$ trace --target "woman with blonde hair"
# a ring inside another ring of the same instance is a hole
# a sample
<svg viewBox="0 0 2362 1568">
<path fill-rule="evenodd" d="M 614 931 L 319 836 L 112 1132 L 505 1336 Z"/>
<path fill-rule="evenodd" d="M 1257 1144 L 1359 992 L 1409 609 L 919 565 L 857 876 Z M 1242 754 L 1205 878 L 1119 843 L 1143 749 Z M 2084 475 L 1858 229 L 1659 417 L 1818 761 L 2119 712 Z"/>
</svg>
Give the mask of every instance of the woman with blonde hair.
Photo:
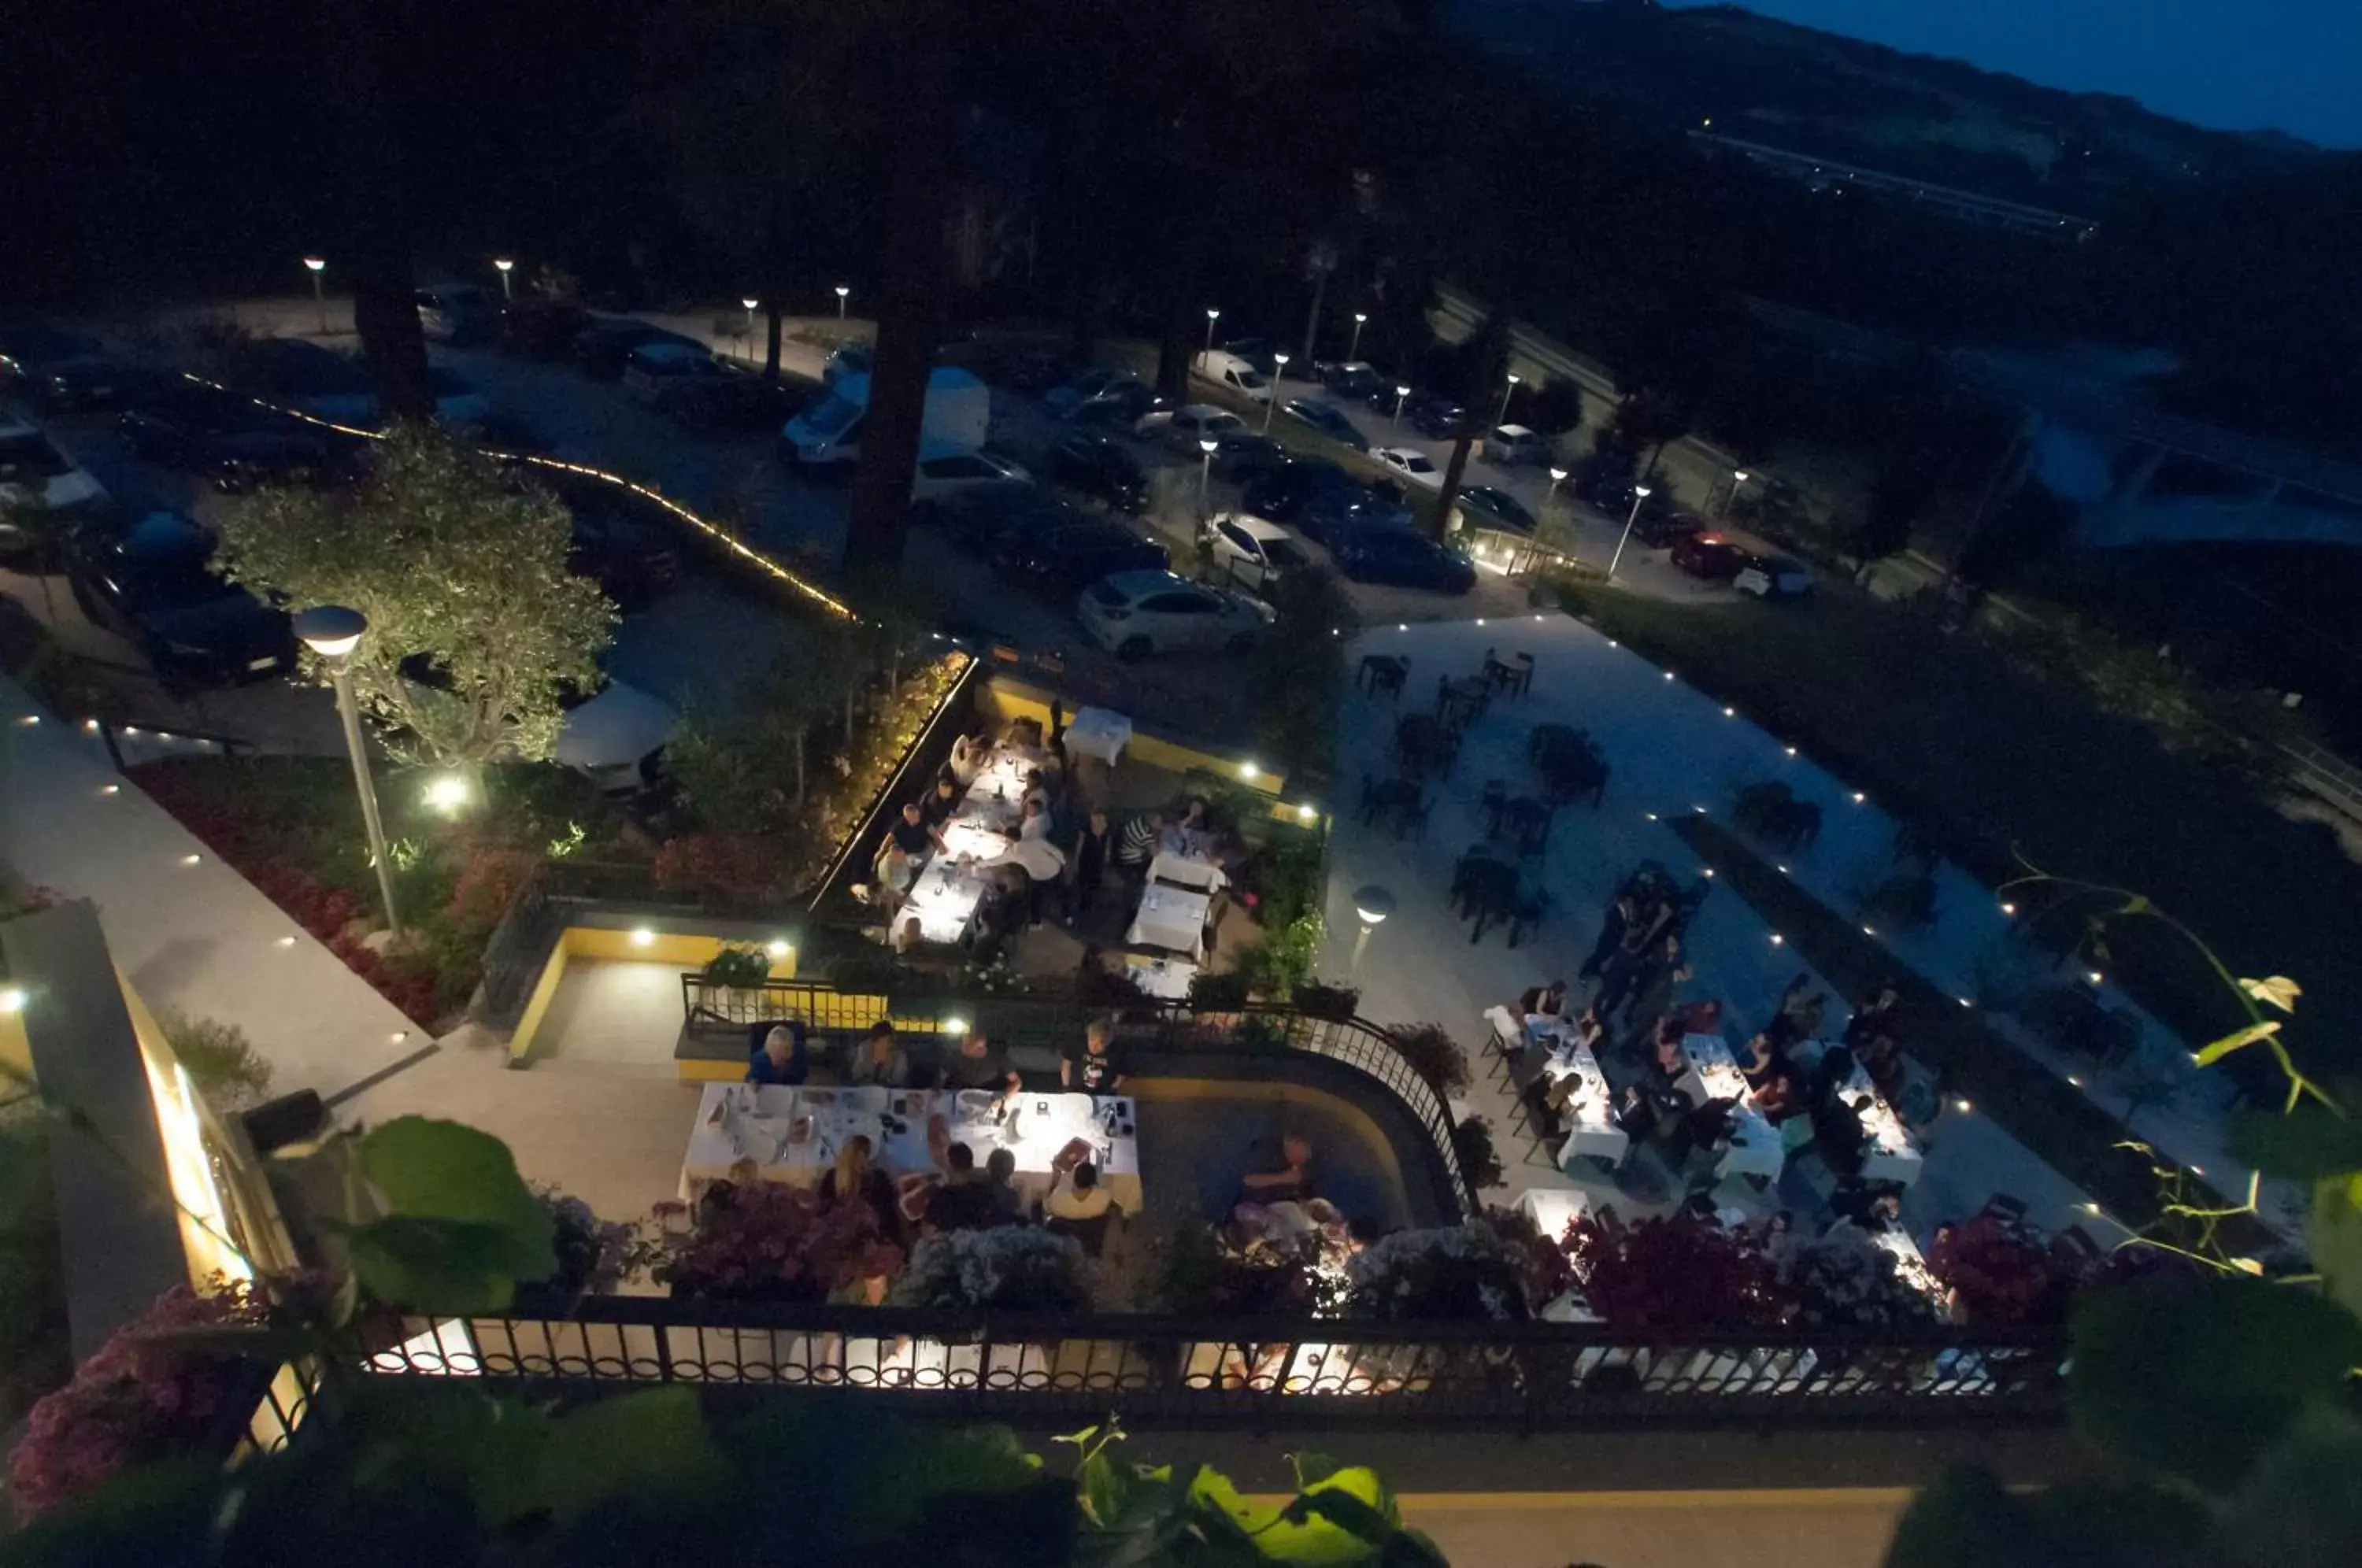
<svg viewBox="0 0 2362 1568">
<path fill-rule="evenodd" d="M 900 1231 L 899 1203 L 892 1179 L 875 1163 L 872 1141 L 866 1135 L 857 1134 L 846 1140 L 833 1168 L 822 1175 L 819 1194 L 825 1202 L 866 1202 L 877 1220 L 881 1238 L 896 1240 Z"/>
</svg>

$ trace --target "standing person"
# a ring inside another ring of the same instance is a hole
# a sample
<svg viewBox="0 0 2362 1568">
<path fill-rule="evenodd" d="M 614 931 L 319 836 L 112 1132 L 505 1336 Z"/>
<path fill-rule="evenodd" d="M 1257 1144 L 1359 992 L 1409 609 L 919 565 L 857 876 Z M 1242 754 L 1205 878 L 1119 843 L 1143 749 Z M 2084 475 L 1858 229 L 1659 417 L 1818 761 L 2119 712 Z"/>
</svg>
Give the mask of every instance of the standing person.
<svg viewBox="0 0 2362 1568">
<path fill-rule="evenodd" d="M 1600 935 L 1592 951 L 1578 969 L 1577 977 L 1587 980 L 1600 974 L 1602 967 L 1620 945 L 1637 913 L 1637 903 L 1634 896 L 1628 889 L 1619 890 L 1608 908 Z"/>
<path fill-rule="evenodd" d="M 1012 1097 L 1021 1091 L 1021 1077 L 1010 1064 L 1006 1052 L 978 1031 L 966 1032 L 957 1048 L 944 1061 L 939 1075 L 939 1087 L 955 1089 L 988 1089 L 1001 1097 Z"/>
<path fill-rule="evenodd" d="M 972 736 L 964 735 L 955 739 L 949 766 L 955 780 L 963 790 L 972 784 L 989 761 L 990 742 L 981 734 Z"/>
<path fill-rule="evenodd" d="M 1067 858 L 1073 874 L 1073 895 L 1068 915 L 1068 925 L 1077 923 L 1088 911 L 1104 879 L 1115 843 L 1108 814 L 1103 810 L 1093 810 L 1083 828 L 1078 831 Z"/>
<path fill-rule="evenodd" d="M 1122 868 L 1142 878 L 1154 855 L 1164 829 L 1162 812 L 1151 811 L 1131 818 L 1124 826 L 1116 845 L 1115 862 Z"/>
<path fill-rule="evenodd" d="M 1668 933 L 1646 955 L 1631 995 L 1631 1011 L 1641 1018 L 1659 1017 L 1670 1011 L 1673 992 L 1678 986 L 1692 977 L 1693 970 L 1685 964 L 1681 938 Z"/>
<path fill-rule="evenodd" d="M 1081 1048 L 1072 1049 L 1061 1058 L 1060 1081 L 1063 1089 L 1097 1094 L 1120 1094 L 1126 1079 L 1120 1063 L 1112 1048 L 1110 1028 L 1104 1021 L 1094 1021 L 1087 1025 Z"/>
<path fill-rule="evenodd" d="M 845 1073 L 849 1084 L 900 1088 L 910 1088 L 911 1078 L 907 1055 L 898 1043 L 891 1021 L 882 1020 L 873 1025 L 856 1047 Z"/>
</svg>

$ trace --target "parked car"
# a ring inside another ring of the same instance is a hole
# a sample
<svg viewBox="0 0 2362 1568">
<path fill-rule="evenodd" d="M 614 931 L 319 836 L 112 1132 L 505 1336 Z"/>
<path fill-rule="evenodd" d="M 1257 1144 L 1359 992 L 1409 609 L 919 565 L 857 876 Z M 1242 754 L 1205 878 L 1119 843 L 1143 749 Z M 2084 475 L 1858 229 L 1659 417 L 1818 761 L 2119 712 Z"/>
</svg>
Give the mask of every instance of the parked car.
<svg viewBox="0 0 2362 1568">
<path fill-rule="evenodd" d="M 420 288 L 414 294 L 422 336 L 429 342 L 465 344 L 491 339 L 499 328 L 501 314 L 499 302 L 487 290 L 477 285 L 447 283 Z"/>
<path fill-rule="evenodd" d="M 1317 458 L 1299 458 L 1248 481 L 1242 494 L 1242 509 L 1259 517 L 1283 522 L 1294 521 L 1317 495 L 1333 489 L 1365 494 L 1362 487 L 1332 461 Z"/>
<path fill-rule="evenodd" d="M 1456 435 L 1465 414 L 1459 403 L 1440 394 L 1415 390 L 1401 401 L 1401 418 L 1420 433 L 1436 439 Z M 1366 400 L 1373 411 L 1386 415 L 1391 422 L 1396 413 L 1397 398 L 1392 387 L 1383 387 L 1372 392 Z"/>
<path fill-rule="evenodd" d="M 619 381 L 631 352 L 645 345 L 663 341 L 689 344 L 692 340 L 644 321 L 624 318 L 605 318 L 584 329 L 575 337 L 571 350 L 579 366 L 592 381 Z"/>
<path fill-rule="evenodd" d="M 1297 514 L 1296 525 L 1308 539 L 1332 546 L 1337 540 L 1369 529 L 1408 531 L 1414 527 L 1414 516 L 1398 500 L 1361 486 L 1326 489 L 1316 494 Z"/>
<path fill-rule="evenodd" d="M 1808 568 L 1790 557 L 1749 554 L 1740 570 L 1732 579 L 1736 591 L 1767 600 L 1802 597 L 1813 591 L 1814 580 Z"/>
<path fill-rule="evenodd" d="M 1672 547 L 1671 560 L 1677 569 L 1686 574 L 1707 581 L 1727 581 L 1734 579 L 1747 563 L 1748 553 L 1717 534 L 1692 534 L 1678 539 Z"/>
<path fill-rule="evenodd" d="M 82 356 L 49 364 L 27 375 L 26 381 L 45 408 L 61 412 L 120 407 L 145 388 L 159 384 L 159 374 L 128 361 L 103 355 Z"/>
<path fill-rule="evenodd" d="M 1214 567 L 1228 580 L 1260 592 L 1287 573 L 1311 565 L 1311 558 L 1285 528 L 1264 519 L 1242 513 L 1224 513 L 1208 521 L 1201 535 L 1210 549 Z"/>
<path fill-rule="evenodd" d="M 1292 459 L 1286 448 L 1269 436 L 1242 430 L 1220 436 L 1211 467 L 1212 478 L 1227 481 L 1244 482 L 1286 466 Z"/>
<path fill-rule="evenodd" d="M 874 351 L 869 344 L 857 341 L 840 343 L 830 354 L 822 365 L 822 378 L 825 384 L 833 387 L 842 379 L 850 375 L 868 376 L 874 369 Z"/>
<path fill-rule="evenodd" d="M 1273 381 L 1250 360 L 1234 352 L 1219 348 L 1199 353 L 1191 364 L 1194 373 L 1220 386 L 1242 394 L 1257 403 L 1268 403 L 1274 395 Z"/>
<path fill-rule="evenodd" d="M 1427 453 L 1417 448 L 1398 447 L 1381 448 L 1371 455 L 1386 469 L 1411 483 L 1429 489 L 1440 489 L 1443 475 L 1442 470 Z"/>
<path fill-rule="evenodd" d="M 1694 513 L 1676 508 L 1653 508 L 1644 503 L 1633 522 L 1632 535 L 1634 541 L 1651 548 L 1668 548 L 1683 537 L 1704 531 L 1704 522 Z"/>
<path fill-rule="evenodd" d="M 1363 526 L 1350 528 L 1329 542 L 1332 556 L 1342 574 L 1357 581 L 1434 590 L 1457 595 L 1472 591 L 1476 572 L 1469 558 L 1408 528 Z"/>
<path fill-rule="evenodd" d="M 1492 528 L 1530 535 L 1537 525 L 1535 517 L 1523 504 L 1506 491 L 1492 486 L 1465 486 L 1456 495 L 1462 526 Z"/>
<path fill-rule="evenodd" d="M 1175 450 L 1195 456 L 1200 455 L 1199 441 L 1244 430 L 1244 424 L 1239 415 L 1211 405 L 1192 403 L 1170 412 L 1153 412 L 1142 416 L 1133 427 L 1135 435 L 1162 441 Z"/>
<path fill-rule="evenodd" d="M 1319 433 L 1363 453 L 1370 451 L 1370 442 L 1342 412 L 1330 404 L 1314 399 L 1299 397 L 1289 400 L 1282 405 L 1282 412 Z"/>
<path fill-rule="evenodd" d="M 117 430 L 135 455 L 145 460 L 184 471 L 194 470 L 204 460 L 208 443 L 218 437 L 264 428 L 273 420 L 247 399 L 184 381 L 160 383 L 138 392 L 117 420 Z"/>
<path fill-rule="evenodd" d="M 529 298 L 512 302 L 502 306 L 497 337 L 499 347 L 505 351 L 537 359 L 555 359 L 568 353 L 579 337 L 600 320 L 584 307 L 566 302 Z"/>
<path fill-rule="evenodd" d="M 1383 393 L 1385 410 L 1391 412 L 1394 381 L 1381 374 L 1370 363 L 1355 360 L 1329 363 L 1321 369 L 1321 381 L 1332 394 L 1342 399 L 1363 401 Z"/>
<path fill-rule="evenodd" d="M 1129 514 L 1138 515 L 1147 508 L 1150 482 L 1145 469 L 1126 445 L 1110 436 L 1079 432 L 1061 441 L 1050 450 L 1048 466 L 1051 479 Z"/>
<path fill-rule="evenodd" d="M 1115 572 L 1091 584 L 1077 599 L 1077 617 L 1086 631 L 1106 650 L 1128 660 L 1154 654 L 1245 648 L 1270 624 L 1270 610 L 1253 598 L 1193 583 L 1167 570 L 1142 569 Z"/>
<path fill-rule="evenodd" d="M 104 502 L 107 493 L 82 466 L 37 426 L 0 414 L 0 501 L 37 502 L 51 510 L 62 511 L 92 506 Z M 34 543 L 14 525 L 0 518 L 0 551 L 17 552 Z"/>
<path fill-rule="evenodd" d="M 1548 463 L 1553 455 L 1549 438 L 1539 432 L 1519 425 L 1500 425 L 1489 431 L 1483 443 L 1482 455 L 1489 461 L 1501 466 Z"/>
<path fill-rule="evenodd" d="M 1032 489 L 1032 475 L 1021 465 L 996 453 L 977 449 L 940 447 L 923 451 L 916 465 L 911 490 L 913 503 L 938 501 L 953 494 L 983 487 L 1022 485 Z"/>
<path fill-rule="evenodd" d="M 964 351 L 946 351 L 944 362 L 960 364 L 991 385 L 1029 393 L 1040 393 L 1060 386 L 1075 370 L 1073 362 L 1062 350 L 1036 343 L 1014 342 L 992 342 L 972 345 Z"/>
<path fill-rule="evenodd" d="M 313 487 L 333 482 L 337 472 L 330 449 L 321 438 L 297 430 L 262 429 L 219 436 L 208 441 L 193 470 L 224 494 L 245 494 L 265 485 Z"/>
<path fill-rule="evenodd" d="M 1044 410 L 1055 417 L 1069 417 L 1085 403 L 1115 386 L 1137 381 L 1129 370 L 1108 368 L 1091 368 L 1080 371 L 1061 385 L 1054 387 L 1043 395 Z"/>
<path fill-rule="evenodd" d="M 635 348 L 626 356 L 620 381 L 625 392 L 639 403 L 652 403 L 668 387 L 697 380 L 716 380 L 735 374 L 716 361 L 702 345 L 659 339 Z"/>
<path fill-rule="evenodd" d="M 766 380 L 758 375 L 734 372 L 717 375 L 678 378 L 657 391 L 651 406 L 689 430 L 708 433 L 777 430 L 801 410 L 811 396 L 808 387 Z"/>
<path fill-rule="evenodd" d="M 94 522 L 69 535 L 64 566 L 72 597 L 91 622 L 116 631 L 139 646 L 168 689 L 227 684 L 280 674 L 292 668 L 296 651 L 287 614 L 220 577 L 212 567 L 215 537 L 185 514 L 158 510 L 125 525 Z"/>
<path fill-rule="evenodd" d="M 615 497 L 609 495 L 579 500 L 574 506 L 568 567 L 576 575 L 594 579 L 607 597 L 625 612 L 640 610 L 677 585 L 679 574 L 679 556 L 663 534 L 625 515 L 624 507 Z"/>
<path fill-rule="evenodd" d="M 1172 402 L 1142 381 L 1126 380 L 1112 383 L 1075 408 L 1069 417 L 1073 423 L 1089 427 L 1129 431 L 1145 415 L 1173 408 Z"/>
<path fill-rule="evenodd" d="M 0 372 L 14 377 L 37 378 L 45 369 L 70 360 L 101 354 L 102 345 L 85 335 L 55 327 L 39 322 L 20 320 L 0 326 Z"/>
<path fill-rule="evenodd" d="M 1168 563 L 1163 547 L 1109 519 L 1089 518 L 1041 530 L 1015 530 L 1003 534 L 991 558 L 996 570 L 1040 592 L 1057 597 L 1078 592 L 1085 584 L 1121 571 L 1163 569 Z"/>
<path fill-rule="evenodd" d="M 1039 485 L 981 486 L 955 493 L 913 512 L 914 521 L 940 524 L 953 541 L 988 554 L 1009 535 L 1045 532 L 1087 520 L 1089 514 Z"/>
</svg>

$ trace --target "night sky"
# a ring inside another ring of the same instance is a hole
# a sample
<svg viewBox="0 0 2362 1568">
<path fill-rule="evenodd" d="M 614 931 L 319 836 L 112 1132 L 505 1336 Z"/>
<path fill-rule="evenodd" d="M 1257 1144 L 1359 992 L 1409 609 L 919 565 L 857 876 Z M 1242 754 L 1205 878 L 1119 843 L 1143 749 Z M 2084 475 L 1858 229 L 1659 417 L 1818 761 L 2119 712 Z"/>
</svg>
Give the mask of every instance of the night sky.
<svg viewBox="0 0 2362 1568">
<path fill-rule="evenodd" d="M 2353 0 L 1745 0 L 1745 8 L 1764 15 L 1912 51 L 1952 57 L 2062 90 L 2107 92 L 2135 98 L 2158 112 L 2206 127 L 2234 130 L 2278 128 L 2329 147 L 2362 148 L 2362 3 Z M 1704 0 L 1663 0 L 1678 6 Z"/>
</svg>

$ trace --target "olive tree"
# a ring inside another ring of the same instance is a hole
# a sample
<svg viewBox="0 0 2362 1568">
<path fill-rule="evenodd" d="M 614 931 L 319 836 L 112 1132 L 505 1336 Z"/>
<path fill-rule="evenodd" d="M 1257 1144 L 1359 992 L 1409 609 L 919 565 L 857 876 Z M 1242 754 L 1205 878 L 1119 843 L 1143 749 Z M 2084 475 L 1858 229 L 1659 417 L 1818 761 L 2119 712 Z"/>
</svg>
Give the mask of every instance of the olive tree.
<svg viewBox="0 0 2362 1568">
<path fill-rule="evenodd" d="M 356 695 L 398 756 L 470 772 L 501 758 L 546 759 L 561 727 L 560 689 L 568 682 L 590 687 L 617 613 L 594 584 L 568 570 L 571 522 L 567 509 L 546 492 L 510 480 L 480 454 L 431 427 L 398 425 L 372 450 L 365 475 L 348 489 L 268 488 L 230 510 L 220 525 L 219 561 L 229 578 L 298 610 L 318 604 L 344 604 L 367 615 L 370 630 L 350 659 Z"/>
</svg>

